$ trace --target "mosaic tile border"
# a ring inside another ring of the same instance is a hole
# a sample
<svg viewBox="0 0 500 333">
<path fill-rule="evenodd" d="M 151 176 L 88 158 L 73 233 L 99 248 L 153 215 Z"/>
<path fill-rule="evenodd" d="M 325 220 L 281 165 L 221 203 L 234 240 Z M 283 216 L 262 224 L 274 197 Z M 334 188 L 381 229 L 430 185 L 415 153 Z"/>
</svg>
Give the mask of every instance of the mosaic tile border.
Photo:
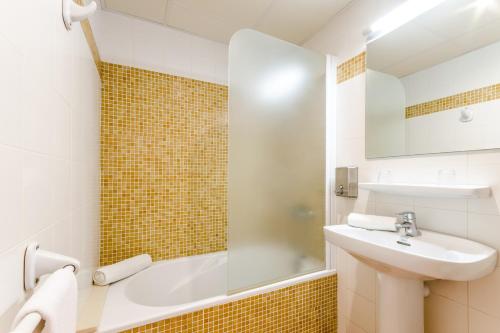
<svg viewBox="0 0 500 333">
<path fill-rule="evenodd" d="M 405 108 L 405 113 L 406 119 L 427 115 L 434 113 L 475 104 L 482 103 L 498 99 L 500 99 L 500 84 L 496 84 L 472 90 L 434 100 L 410 106 Z"/>
<path fill-rule="evenodd" d="M 472 90 L 426 102 L 406 107 L 405 110 L 405 115 L 406 119 L 417 117 L 461 107 L 490 101 L 500 99 L 500 83 Z M 337 83 L 341 83 L 350 79 L 366 71 L 366 52 L 363 52 L 358 55 L 337 66 Z"/>
<path fill-rule="evenodd" d="M 267 293 L 250 297 L 233 302 L 209 308 L 172 318 L 124 331 L 121 333 L 286 333 L 337 333 L 337 275 L 329 276 L 295 285 Z"/>
<path fill-rule="evenodd" d="M 100 265 L 107 265 L 141 253 L 149 253 L 155 261 L 226 250 L 227 239 L 227 113 L 228 91 L 227 86 L 125 66 L 103 62 L 101 66 L 102 82 L 101 126 L 101 226 Z"/>
<path fill-rule="evenodd" d="M 337 83 L 341 83 L 350 79 L 356 76 L 365 72 L 366 70 L 366 52 L 362 52 L 356 56 L 337 66 Z"/>
</svg>

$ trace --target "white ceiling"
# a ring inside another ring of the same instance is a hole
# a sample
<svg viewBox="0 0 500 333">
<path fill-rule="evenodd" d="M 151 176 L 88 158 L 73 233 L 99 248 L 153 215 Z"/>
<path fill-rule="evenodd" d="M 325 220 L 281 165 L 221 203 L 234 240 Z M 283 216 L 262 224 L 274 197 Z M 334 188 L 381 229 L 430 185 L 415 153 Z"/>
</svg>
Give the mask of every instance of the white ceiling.
<svg viewBox="0 0 500 333">
<path fill-rule="evenodd" d="M 480 48 L 500 40 L 500 0 L 449 0 L 398 29 L 368 44 L 368 68 L 399 77 L 403 77 L 421 70 L 454 58 L 476 49 Z M 479 6 L 482 2 L 485 6 Z"/>
<path fill-rule="evenodd" d="M 182 30 L 219 42 L 228 43 L 232 35 L 237 31 L 244 28 L 251 28 L 297 44 L 301 44 L 318 31 L 351 0 L 139 0 L 101 0 L 102 8 L 135 16 Z"/>
</svg>

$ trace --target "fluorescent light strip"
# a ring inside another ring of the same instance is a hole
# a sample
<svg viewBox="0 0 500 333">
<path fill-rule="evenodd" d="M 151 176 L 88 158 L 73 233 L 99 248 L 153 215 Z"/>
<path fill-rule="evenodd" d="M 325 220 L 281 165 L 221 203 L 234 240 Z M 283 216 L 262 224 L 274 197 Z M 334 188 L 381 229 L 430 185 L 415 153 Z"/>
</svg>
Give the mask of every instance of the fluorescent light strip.
<svg viewBox="0 0 500 333">
<path fill-rule="evenodd" d="M 404 3 L 372 24 L 370 28 L 370 36 L 373 37 L 381 35 L 392 31 L 427 11 L 433 9 L 445 0 L 409 0 Z"/>
</svg>

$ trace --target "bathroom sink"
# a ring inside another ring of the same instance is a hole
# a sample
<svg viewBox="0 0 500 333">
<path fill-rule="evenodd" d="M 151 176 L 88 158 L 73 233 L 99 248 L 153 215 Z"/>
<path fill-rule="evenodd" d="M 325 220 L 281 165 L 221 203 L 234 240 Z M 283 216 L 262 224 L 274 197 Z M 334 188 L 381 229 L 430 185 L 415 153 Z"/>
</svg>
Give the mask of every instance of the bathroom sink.
<svg viewBox="0 0 500 333">
<path fill-rule="evenodd" d="M 343 249 L 361 261 L 376 269 L 377 271 L 399 277 L 422 280 L 442 279 L 460 281 L 466 281 L 478 279 L 491 273 L 495 267 L 497 258 L 496 250 L 473 241 L 433 232 L 422 230 L 422 235 L 418 237 L 410 237 L 401 242 L 401 237 L 398 233 L 383 231 L 371 231 L 346 225 L 333 225 L 324 227 L 325 236 L 327 241 Z"/>
</svg>

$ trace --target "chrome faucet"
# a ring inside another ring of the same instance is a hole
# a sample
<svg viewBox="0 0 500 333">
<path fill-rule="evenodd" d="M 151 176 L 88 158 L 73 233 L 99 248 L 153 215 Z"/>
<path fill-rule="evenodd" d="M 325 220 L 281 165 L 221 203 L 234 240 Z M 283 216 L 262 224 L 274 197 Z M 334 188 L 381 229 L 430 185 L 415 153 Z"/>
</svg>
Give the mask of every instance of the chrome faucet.
<svg viewBox="0 0 500 333">
<path fill-rule="evenodd" d="M 397 231 L 404 230 L 404 236 L 413 237 L 419 236 L 422 234 L 421 233 L 418 229 L 416 221 L 416 214 L 413 212 L 408 212 L 402 212 L 398 214 L 397 215 L 397 220 L 396 227 Z"/>
</svg>

